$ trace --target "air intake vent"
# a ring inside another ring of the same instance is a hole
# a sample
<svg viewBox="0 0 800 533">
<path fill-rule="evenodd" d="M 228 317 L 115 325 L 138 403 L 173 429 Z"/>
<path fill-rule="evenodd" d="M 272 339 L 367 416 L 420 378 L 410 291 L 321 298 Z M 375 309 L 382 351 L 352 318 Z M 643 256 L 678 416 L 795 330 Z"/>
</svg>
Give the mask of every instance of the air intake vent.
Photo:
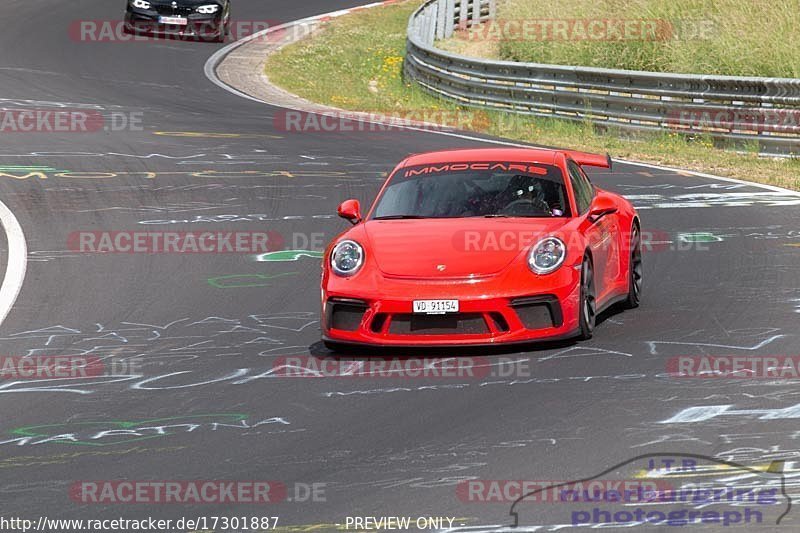
<svg viewBox="0 0 800 533">
<path fill-rule="evenodd" d="M 328 302 L 328 307 L 329 318 L 327 322 L 330 328 L 347 331 L 354 331 L 358 329 L 364 314 L 368 307 L 366 303 L 356 300 L 337 300 L 333 299 Z"/>
<path fill-rule="evenodd" d="M 541 329 L 561 326 L 563 322 L 561 307 L 557 297 L 550 295 L 544 295 L 514 299 L 511 303 L 511 305 L 526 329 Z"/>
<path fill-rule="evenodd" d="M 397 314 L 393 316 L 389 328 L 389 333 L 397 335 L 442 335 L 465 334 L 488 334 L 490 331 L 481 313 L 457 313 L 459 314 L 431 315 Z"/>
</svg>

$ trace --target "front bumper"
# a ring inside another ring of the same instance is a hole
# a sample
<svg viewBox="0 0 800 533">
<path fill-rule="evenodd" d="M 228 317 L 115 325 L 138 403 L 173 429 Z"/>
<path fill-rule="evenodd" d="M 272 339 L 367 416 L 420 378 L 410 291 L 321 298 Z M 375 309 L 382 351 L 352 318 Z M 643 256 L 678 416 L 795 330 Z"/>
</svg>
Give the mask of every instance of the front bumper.
<svg viewBox="0 0 800 533">
<path fill-rule="evenodd" d="M 124 26 L 127 31 L 134 34 L 149 35 L 162 35 L 203 38 L 214 38 L 222 36 L 225 30 L 222 12 L 210 15 L 199 14 L 195 13 L 178 15 L 186 18 L 188 22 L 186 26 L 159 23 L 159 13 L 154 10 L 144 10 L 131 8 L 126 11 Z"/>
<path fill-rule="evenodd" d="M 503 276 L 479 281 L 453 280 L 447 282 L 424 280 L 396 280 L 380 276 L 379 290 L 364 290 L 365 283 L 351 284 L 350 280 L 329 276 L 323 286 L 322 330 L 324 340 L 350 344 L 362 344 L 380 346 L 460 346 L 493 345 L 560 339 L 574 336 L 579 329 L 580 270 L 566 265 L 557 272 L 546 276 L 535 276 L 526 271 L 519 276 Z M 459 299 L 459 312 L 442 315 L 412 314 L 412 301 L 418 299 Z"/>
</svg>

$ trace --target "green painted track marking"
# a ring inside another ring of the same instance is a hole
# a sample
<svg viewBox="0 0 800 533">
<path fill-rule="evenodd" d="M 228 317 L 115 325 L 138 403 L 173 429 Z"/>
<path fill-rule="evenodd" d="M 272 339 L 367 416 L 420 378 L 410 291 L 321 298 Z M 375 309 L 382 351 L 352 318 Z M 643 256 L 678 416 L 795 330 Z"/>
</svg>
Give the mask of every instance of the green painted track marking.
<svg viewBox="0 0 800 533">
<path fill-rule="evenodd" d="M 310 250 L 280 250 L 282 251 L 269 252 L 264 254 L 258 255 L 254 257 L 255 261 L 260 262 L 279 262 L 298 261 L 301 257 L 316 258 L 322 258 L 324 254 L 323 252 Z"/>
<path fill-rule="evenodd" d="M 694 242 L 699 243 L 718 242 L 722 242 L 724 239 L 721 237 L 709 232 L 695 232 L 693 233 L 678 233 L 678 239 L 682 242 Z"/>
</svg>

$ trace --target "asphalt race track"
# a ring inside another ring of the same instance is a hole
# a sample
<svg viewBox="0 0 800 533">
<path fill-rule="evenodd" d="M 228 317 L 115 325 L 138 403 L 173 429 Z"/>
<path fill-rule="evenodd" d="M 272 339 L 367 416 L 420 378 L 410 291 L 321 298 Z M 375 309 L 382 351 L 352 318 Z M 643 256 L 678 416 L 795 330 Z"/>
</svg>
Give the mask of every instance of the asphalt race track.
<svg viewBox="0 0 800 533">
<path fill-rule="evenodd" d="M 645 292 L 639 310 L 607 313 L 590 341 L 482 353 L 489 376 L 450 378 L 369 377 L 305 379 L 274 376 L 274 363 L 279 356 L 329 355 L 319 342 L 319 259 L 310 254 L 263 262 L 237 254 L 85 254 L 70 250 L 67 238 L 75 231 L 152 230 L 275 231 L 296 249 L 310 249 L 314 236 L 327 242 L 348 225 L 335 216 L 336 205 L 351 196 L 369 205 L 388 170 L 408 153 L 481 144 L 473 141 L 417 132 L 299 134 L 277 131 L 272 119 L 279 110 L 226 93 L 204 77 L 203 63 L 221 45 L 183 42 L 80 42 L 69 35 L 73 20 L 119 20 L 124 1 L 5 0 L 0 38 L 0 107 L 12 109 L 91 108 L 107 116 L 141 113 L 143 131 L 80 133 L 3 133 L 0 137 L 0 198 L 20 223 L 27 243 L 27 268 L 19 295 L 0 328 L 1 354 L 111 357 L 132 364 L 117 374 L 65 380 L 9 379 L 0 381 L 0 515 L 33 518 L 172 518 L 203 516 L 280 516 L 279 526 L 304 525 L 330 532 L 348 516 L 456 516 L 453 526 L 509 525 L 509 503 L 473 503 L 457 496 L 463 480 L 562 480 L 586 478 L 638 455 L 655 452 L 704 454 L 759 467 L 782 458 L 788 479 L 800 472 L 792 461 L 800 454 L 800 392 L 795 381 L 760 379 L 683 379 L 666 376 L 669 358 L 684 355 L 798 355 L 800 310 L 800 196 L 744 184 L 620 163 L 610 172 L 590 172 L 597 185 L 629 196 L 640 209 L 644 229 L 657 241 L 645 255 Z M 69 497 L 73 483 L 88 480 L 275 480 L 289 487 L 288 501 L 266 506 L 247 504 L 92 504 Z M 358 4 L 340 0 L 235 0 L 234 19 L 289 21 Z M 519 515 L 520 525 L 564 524 L 570 516 L 561 506 L 528 505 Z M 510 376 L 495 375 L 499 362 L 511 359 L 522 369 Z M 324 487 L 320 501 L 303 501 L 302 486 Z M 8 262 L 10 245 L 5 221 L 0 262 Z M 799 523 L 791 512 L 782 525 Z"/>
</svg>

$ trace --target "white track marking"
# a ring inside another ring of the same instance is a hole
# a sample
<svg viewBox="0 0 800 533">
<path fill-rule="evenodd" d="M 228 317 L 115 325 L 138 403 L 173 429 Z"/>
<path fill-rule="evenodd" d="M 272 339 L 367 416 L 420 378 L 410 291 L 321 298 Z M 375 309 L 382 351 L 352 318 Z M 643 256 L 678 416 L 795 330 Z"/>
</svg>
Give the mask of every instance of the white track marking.
<svg viewBox="0 0 800 533">
<path fill-rule="evenodd" d="M 247 99 L 274 107 L 306 112 L 305 110 L 289 106 L 280 105 L 262 100 L 246 94 L 228 85 L 218 78 L 216 74 L 216 68 L 228 54 L 250 41 L 276 31 L 321 19 L 333 18 L 348 14 L 354 11 L 376 7 L 392 2 L 377 2 L 357 7 L 309 17 L 270 28 L 236 41 L 220 49 L 207 60 L 204 67 L 204 73 L 211 82 L 228 92 Z M 614 161 L 629 165 L 669 171 L 713 180 L 747 185 L 785 194 L 800 197 L 800 192 L 774 186 L 699 172 L 621 159 L 614 159 Z M 504 140 L 489 139 L 461 133 L 434 130 L 404 125 L 393 125 L 400 129 L 421 132 L 498 145 L 527 148 L 541 148 L 534 145 Z M 353 120 L 373 124 L 384 124 L 382 122 L 354 116 Z M 331 111 L 340 111 L 332 107 Z"/>
<path fill-rule="evenodd" d="M 0 202 L 0 223 L 5 231 L 8 244 L 8 254 L 6 270 L 0 290 L 0 325 L 4 321 L 13 306 L 22 287 L 26 271 L 27 261 L 27 247 L 25 237 L 21 226 L 12 212 L 4 203 Z"/>
<path fill-rule="evenodd" d="M 800 192 L 787 189 L 776 186 L 751 182 L 734 178 L 725 177 L 699 172 L 645 163 L 621 159 L 615 159 L 615 161 L 619 161 L 625 164 L 649 168 L 671 171 L 677 173 L 685 173 L 693 176 L 711 179 L 738 184 L 758 187 L 772 191 L 800 197 Z"/>
</svg>

